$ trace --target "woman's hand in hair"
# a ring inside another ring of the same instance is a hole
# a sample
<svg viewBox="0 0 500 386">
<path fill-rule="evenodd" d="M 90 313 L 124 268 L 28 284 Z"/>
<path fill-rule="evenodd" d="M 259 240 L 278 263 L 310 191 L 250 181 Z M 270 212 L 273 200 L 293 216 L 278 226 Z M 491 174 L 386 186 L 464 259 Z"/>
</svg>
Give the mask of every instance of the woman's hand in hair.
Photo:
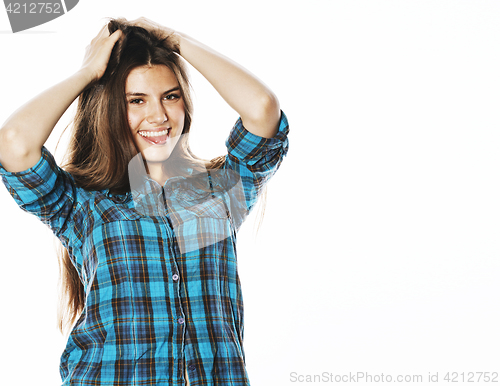
<svg viewBox="0 0 500 386">
<path fill-rule="evenodd" d="M 130 25 L 139 27 L 143 28 L 153 35 L 160 39 L 164 41 L 165 47 L 170 49 L 175 52 L 179 53 L 179 36 L 174 29 L 161 25 L 151 20 L 144 17 L 139 18 L 128 22 Z"/>
<path fill-rule="evenodd" d="M 87 71 L 91 82 L 99 79 L 103 76 L 108 64 L 109 59 L 113 48 L 115 44 L 122 35 L 123 34 L 121 30 L 116 30 L 113 34 L 109 34 L 107 25 L 100 30 L 97 36 L 92 39 L 91 43 L 87 46 L 82 66 L 82 71 Z"/>
<path fill-rule="evenodd" d="M 105 72 L 113 46 L 123 33 L 119 30 L 110 36 L 106 26 L 98 34 L 87 48 L 81 69 L 71 76 L 48 89 L 32 99 L 15 111 L 7 120 L 0 129 L 0 162 L 7 171 L 14 172 L 23 171 L 35 165 L 41 157 L 41 149 L 58 121 L 71 104 L 92 81 L 100 78 Z"/>
</svg>

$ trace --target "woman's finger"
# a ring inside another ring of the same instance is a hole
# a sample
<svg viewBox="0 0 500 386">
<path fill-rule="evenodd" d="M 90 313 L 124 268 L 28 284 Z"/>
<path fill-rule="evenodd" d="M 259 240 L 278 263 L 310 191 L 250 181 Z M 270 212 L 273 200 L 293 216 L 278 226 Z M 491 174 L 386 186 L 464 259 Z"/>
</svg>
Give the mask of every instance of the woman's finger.
<svg viewBox="0 0 500 386">
<path fill-rule="evenodd" d="M 110 42 L 113 44 L 117 42 L 119 40 L 123 33 L 120 29 L 117 29 L 117 30 L 110 35 L 109 34 Z"/>
</svg>

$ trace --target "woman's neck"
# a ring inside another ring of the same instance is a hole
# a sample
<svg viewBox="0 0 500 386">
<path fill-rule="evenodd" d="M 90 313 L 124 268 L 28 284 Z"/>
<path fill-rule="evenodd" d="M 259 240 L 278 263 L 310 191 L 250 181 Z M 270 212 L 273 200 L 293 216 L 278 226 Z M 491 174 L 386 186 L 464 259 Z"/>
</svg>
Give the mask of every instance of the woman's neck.
<svg viewBox="0 0 500 386">
<path fill-rule="evenodd" d="M 168 179 L 169 177 L 165 174 L 161 163 L 148 163 L 149 173 L 150 177 L 155 181 L 161 186 L 163 187 Z"/>
</svg>

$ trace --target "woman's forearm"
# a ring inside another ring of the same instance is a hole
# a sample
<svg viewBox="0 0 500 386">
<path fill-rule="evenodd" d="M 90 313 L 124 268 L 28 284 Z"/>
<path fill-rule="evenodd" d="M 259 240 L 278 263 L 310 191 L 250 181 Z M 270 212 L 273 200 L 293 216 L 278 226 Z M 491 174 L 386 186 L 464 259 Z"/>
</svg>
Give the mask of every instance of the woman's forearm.
<svg viewBox="0 0 500 386">
<path fill-rule="evenodd" d="M 43 92 L 22 106 L 9 117 L 0 130 L 0 162 L 5 169 L 12 172 L 22 171 L 34 165 L 39 159 L 41 155 L 41 149 L 58 121 L 71 104 L 84 89 L 92 79 L 87 71 L 81 70 L 72 76 Z"/>
<path fill-rule="evenodd" d="M 262 137 L 271 138 L 276 134 L 280 117 L 280 108 L 278 100 L 273 92 L 261 81 L 247 70 L 235 62 L 184 33 L 175 32 L 179 43 L 181 56 L 203 75 L 207 79 L 223 98 L 241 117 L 245 128 L 254 134 Z"/>
<path fill-rule="evenodd" d="M 87 47 L 82 67 L 77 73 L 47 90 L 31 100 L 20 108 L 9 117 L 0 130 L 0 162 L 5 169 L 12 172 L 22 171 L 34 166 L 41 156 L 41 149 L 58 121 L 71 104 L 85 88 L 89 83 L 102 77 L 106 69 L 113 46 L 122 35 L 122 31 L 116 31 L 110 35 L 105 25 Z"/>
</svg>

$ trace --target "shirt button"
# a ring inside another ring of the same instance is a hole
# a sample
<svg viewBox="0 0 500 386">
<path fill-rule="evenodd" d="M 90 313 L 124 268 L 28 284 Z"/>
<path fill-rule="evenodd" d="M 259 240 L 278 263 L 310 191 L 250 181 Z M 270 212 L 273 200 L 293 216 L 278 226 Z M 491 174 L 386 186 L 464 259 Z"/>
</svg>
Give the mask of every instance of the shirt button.
<svg viewBox="0 0 500 386">
<path fill-rule="evenodd" d="M 190 365 L 189 367 L 188 365 L 188 370 L 192 371 L 196 369 L 196 366 L 194 365 Z"/>
<path fill-rule="evenodd" d="M 178 274 L 174 274 L 172 277 L 173 280 L 176 281 L 179 279 L 179 275 Z"/>
<path fill-rule="evenodd" d="M 178 323 L 181 324 L 185 323 L 184 322 L 184 317 L 183 319 L 182 317 L 178 319 Z"/>
</svg>

